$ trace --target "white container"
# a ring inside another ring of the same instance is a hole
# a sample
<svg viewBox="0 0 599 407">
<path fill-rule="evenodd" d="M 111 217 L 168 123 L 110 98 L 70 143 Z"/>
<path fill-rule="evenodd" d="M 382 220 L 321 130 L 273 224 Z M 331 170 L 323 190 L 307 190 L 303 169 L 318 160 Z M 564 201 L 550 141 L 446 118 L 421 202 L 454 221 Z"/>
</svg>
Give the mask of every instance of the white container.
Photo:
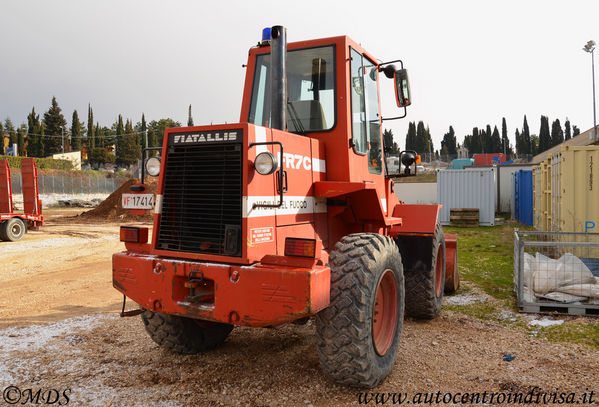
<svg viewBox="0 0 599 407">
<path fill-rule="evenodd" d="M 443 205 L 439 214 L 439 218 L 442 225 L 449 225 L 450 221 L 450 209 L 455 208 L 479 208 L 479 224 L 482 226 L 494 226 L 495 214 L 496 191 L 493 168 L 488 169 L 469 169 L 468 171 L 458 170 L 447 170 L 439 171 L 437 179 L 437 193 L 439 204 Z"/>
</svg>

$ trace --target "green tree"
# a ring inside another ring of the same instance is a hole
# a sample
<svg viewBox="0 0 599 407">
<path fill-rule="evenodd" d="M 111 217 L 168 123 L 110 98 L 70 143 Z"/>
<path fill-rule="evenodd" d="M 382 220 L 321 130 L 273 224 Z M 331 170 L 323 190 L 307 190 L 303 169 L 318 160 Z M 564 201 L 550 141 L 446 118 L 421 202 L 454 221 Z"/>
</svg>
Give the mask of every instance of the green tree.
<svg viewBox="0 0 599 407">
<path fill-rule="evenodd" d="M 492 153 L 502 152 L 502 143 L 499 132 L 497 126 L 494 126 L 493 131 L 490 137 L 490 143 L 491 149 L 488 151 Z"/>
<path fill-rule="evenodd" d="M 84 123 L 80 122 L 78 116 L 77 110 L 74 110 L 72 117 L 71 132 L 71 151 L 81 151 L 81 144 L 83 133 L 85 132 L 84 127 Z"/>
<path fill-rule="evenodd" d="M 104 164 L 109 161 L 108 160 L 108 153 L 105 147 L 95 147 L 90 149 L 88 156 L 89 161 L 96 164 Z"/>
<path fill-rule="evenodd" d="M 135 125 L 134 130 L 137 132 L 138 136 L 138 143 L 141 147 L 141 149 L 145 149 L 147 147 L 146 142 L 146 138 L 147 124 L 145 118 L 145 116 L 142 112 L 142 115 L 141 122 L 139 122 Z"/>
<path fill-rule="evenodd" d="M 141 156 L 141 152 L 140 147 L 137 143 L 137 135 L 134 131 L 133 126 L 130 120 L 127 120 L 124 128 L 122 132 L 120 132 L 120 127 L 122 124 L 122 118 L 119 114 L 119 125 L 117 128 L 117 139 L 116 162 L 119 165 L 127 166 L 135 163 Z"/>
<path fill-rule="evenodd" d="M 17 133 L 13 123 L 10 118 L 6 118 L 5 121 L 4 129 L 5 133 L 9 135 L 9 147 L 12 148 L 13 144 L 17 143 Z"/>
<path fill-rule="evenodd" d="M 87 132 L 87 141 L 88 147 L 90 151 L 95 147 L 95 142 L 94 123 L 93 112 L 91 106 L 92 105 L 88 103 L 88 111 Z"/>
<path fill-rule="evenodd" d="M 181 127 L 181 123 L 180 123 L 169 118 L 165 118 L 157 121 L 152 121 L 149 123 L 149 127 L 154 133 L 157 140 L 156 144 L 152 146 L 161 146 L 163 143 L 163 139 L 166 128 L 172 128 Z"/>
<path fill-rule="evenodd" d="M 505 117 L 503 117 L 502 120 L 501 142 L 501 151 L 505 153 L 507 156 L 507 154 L 510 149 L 510 142 L 509 142 L 507 126 Z"/>
<path fill-rule="evenodd" d="M 188 111 L 188 117 L 187 126 L 194 126 L 194 124 L 192 116 L 192 108 L 190 103 Z"/>
<path fill-rule="evenodd" d="M 515 146 L 518 156 L 522 156 L 524 154 L 523 149 L 524 151 L 524 145 L 522 136 L 520 134 L 519 129 L 515 129 Z"/>
<path fill-rule="evenodd" d="M 35 113 L 35 108 L 32 108 L 32 110 L 27 117 L 28 122 L 27 139 L 27 155 L 30 157 L 44 157 L 43 145 L 40 134 L 41 134 L 41 124 L 39 116 L 40 115 Z"/>
<path fill-rule="evenodd" d="M 448 132 L 444 134 L 443 138 L 441 142 L 441 153 L 444 155 L 457 156 L 457 147 L 456 143 L 457 141 L 454 130 L 451 125 Z"/>
<path fill-rule="evenodd" d="M 405 150 L 414 150 L 415 148 L 416 131 L 416 127 L 415 122 L 409 122 L 408 133 L 407 131 L 406 137 Z"/>
<path fill-rule="evenodd" d="M 567 117 L 564 125 L 565 129 L 565 135 L 564 133 L 565 139 L 565 140 L 569 140 L 572 136 L 571 135 L 571 126 L 570 122 L 568 118 Z"/>
<path fill-rule="evenodd" d="M 575 137 L 580 134 L 580 129 L 575 125 L 574 124 L 573 129 L 572 137 Z"/>
<path fill-rule="evenodd" d="M 536 135 L 531 135 L 530 140 L 530 155 L 534 156 L 540 153 L 541 152 L 539 148 L 540 142 L 540 137 Z"/>
<path fill-rule="evenodd" d="M 545 151 L 552 146 L 551 134 L 550 133 L 548 121 L 548 117 L 544 116 L 541 116 L 541 121 L 539 135 L 538 151 L 541 152 Z"/>
<path fill-rule="evenodd" d="M 394 142 L 392 130 L 388 129 L 383 130 L 384 152 L 387 154 L 391 154 L 395 155 L 399 154 L 399 148 L 396 142 Z"/>
<path fill-rule="evenodd" d="M 22 156 L 26 156 L 25 143 L 25 139 L 27 132 L 27 124 L 23 123 L 19 128 L 17 131 L 17 145 L 18 155 Z"/>
<path fill-rule="evenodd" d="M 557 119 L 552 123 L 551 136 L 551 146 L 555 146 L 561 144 L 564 140 L 564 133 L 561 126 L 559 119 Z"/>
<path fill-rule="evenodd" d="M 531 139 L 529 127 L 527 121 L 526 115 L 524 115 L 524 118 L 522 132 L 521 134 L 523 146 L 523 150 L 522 154 L 526 155 L 531 154 Z"/>
<path fill-rule="evenodd" d="M 44 114 L 44 122 L 48 136 L 44 138 L 45 152 L 49 155 L 62 152 L 64 147 L 62 144 L 63 136 L 66 137 L 66 128 L 67 122 L 61 112 L 61 108 L 59 107 L 55 97 L 53 96 L 50 109 Z"/>
</svg>

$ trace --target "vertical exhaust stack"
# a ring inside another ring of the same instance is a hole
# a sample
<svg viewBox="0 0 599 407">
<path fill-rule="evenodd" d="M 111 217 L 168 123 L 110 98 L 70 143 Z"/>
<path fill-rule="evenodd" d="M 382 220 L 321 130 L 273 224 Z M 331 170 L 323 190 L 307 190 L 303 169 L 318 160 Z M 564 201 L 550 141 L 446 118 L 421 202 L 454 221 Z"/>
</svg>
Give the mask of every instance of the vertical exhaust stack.
<svg viewBox="0 0 599 407">
<path fill-rule="evenodd" d="M 286 70 L 287 62 L 287 49 L 286 28 L 282 26 L 273 26 L 271 29 L 271 128 L 282 130 L 287 130 L 287 121 L 286 117 L 287 109 L 287 74 Z"/>
</svg>

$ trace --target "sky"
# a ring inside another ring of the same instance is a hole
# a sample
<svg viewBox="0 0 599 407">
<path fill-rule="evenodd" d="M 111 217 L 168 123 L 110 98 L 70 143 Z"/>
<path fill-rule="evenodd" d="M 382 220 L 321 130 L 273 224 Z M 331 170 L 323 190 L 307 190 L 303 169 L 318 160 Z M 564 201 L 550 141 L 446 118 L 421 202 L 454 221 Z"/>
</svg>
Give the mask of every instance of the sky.
<svg viewBox="0 0 599 407">
<path fill-rule="evenodd" d="M 289 42 L 347 34 L 382 61 L 402 59 L 409 72 L 412 100 L 406 119 L 383 122 L 383 127 L 393 130 L 395 140 L 403 148 L 409 121 L 423 121 L 430 129 L 436 150 L 451 124 L 459 142 L 476 127 L 498 126 L 505 116 L 512 145 L 516 128 L 521 129 L 526 114 L 532 134 L 538 134 L 541 114 L 549 117 L 550 123 L 558 117 L 562 126 L 567 118 L 583 132 L 593 126 L 593 101 L 591 55 L 581 50 L 588 40 L 599 40 L 599 0 L 546 1 L 524 0 L 481 1 L 326 1 L 322 0 L 280 1 L 94 0 L 1 0 L 0 5 L 0 121 L 8 117 L 17 125 L 24 123 L 33 106 L 38 114 L 47 111 L 54 95 L 69 123 L 75 108 L 83 121 L 87 120 L 87 105 L 91 103 L 95 120 L 109 127 L 120 113 L 138 123 L 143 112 L 148 120 L 170 117 L 186 125 L 188 107 L 191 103 L 195 125 L 239 122 L 248 49 L 260 40 L 262 28 L 280 24 L 287 28 Z M 392 81 L 382 82 L 381 98 L 383 118 L 401 114 L 395 104 Z"/>
</svg>

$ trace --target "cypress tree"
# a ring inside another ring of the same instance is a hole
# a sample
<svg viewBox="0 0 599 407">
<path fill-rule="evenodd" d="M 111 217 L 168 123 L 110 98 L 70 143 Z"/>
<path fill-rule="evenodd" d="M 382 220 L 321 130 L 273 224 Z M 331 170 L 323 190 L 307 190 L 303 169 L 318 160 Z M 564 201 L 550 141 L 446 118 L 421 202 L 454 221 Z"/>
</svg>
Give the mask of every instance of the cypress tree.
<svg viewBox="0 0 599 407">
<path fill-rule="evenodd" d="M 27 126 L 24 122 L 19 128 L 17 131 L 17 151 L 18 155 L 22 156 L 26 156 L 25 145 L 25 136 L 27 133 Z"/>
<path fill-rule="evenodd" d="M 406 136 L 405 150 L 414 150 L 415 148 L 416 131 L 416 127 L 415 122 L 409 122 L 409 126 L 407 135 Z"/>
<path fill-rule="evenodd" d="M 94 123 L 93 112 L 90 104 L 88 102 L 88 114 L 87 127 L 88 149 L 94 148 L 95 146 L 94 133 Z"/>
<path fill-rule="evenodd" d="M 457 154 L 456 138 L 454 130 L 450 125 L 448 133 L 445 133 L 442 141 L 441 142 L 441 152 L 445 155 L 456 156 Z"/>
<path fill-rule="evenodd" d="M 469 150 L 470 154 L 470 155 L 475 154 L 481 153 L 482 152 L 481 139 L 478 128 L 474 127 L 472 131 L 472 137 Z"/>
<path fill-rule="evenodd" d="M 148 147 L 146 144 L 146 139 L 147 139 L 146 135 L 147 129 L 147 124 L 145 118 L 145 116 L 142 112 L 142 117 L 140 129 L 140 136 L 142 149 L 144 149 Z"/>
<path fill-rule="evenodd" d="M 188 111 L 188 118 L 187 125 L 190 126 L 194 126 L 194 124 L 192 116 L 192 108 L 190 103 Z"/>
<path fill-rule="evenodd" d="M 519 156 L 523 155 L 523 151 L 522 153 L 524 147 L 523 145 L 522 138 L 518 129 L 516 129 L 515 132 L 515 138 L 516 146 L 515 144 L 517 154 Z"/>
<path fill-rule="evenodd" d="M 43 151 L 39 151 L 40 142 L 41 136 L 41 124 L 39 116 L 40 115 L 35 113 L 35 108 L 32 108 L 32 110 L 27 117 L 28 122 L 26 150 L 29 157 L 43 157 Z"/>
<path fill-rule="evenodd" d="M 509 141 L 507 127 L 506 120 L 504 116 L 502 119 L 501 144 L 501 147 L 503 151 L 506 155 L 509 148 Z"/>
<path fill-rule="evenodd" d="M 62 139 L 63 133 L 66 138 L 66 126 L 67 122 L 61 112 L 61 108 L 59 107 L 55 97 L 53 96 L 50 109 L 44 114 L 44 122 L 46 127 L 46 131 L 49 136 L 44 138 L 45 151 L 47 155 L 59 153 L 63 151 Z"/>
<path fill-rule="evenodd" d="M 559 119 L 557 119 L 552 123 L 551 138 L 551 146 L 555 146 L 561 144 L 564 140 L 564 134 Z"/>
<path fill-rule="evenodd" d="M 72 117 L 71 134 L 71 151 L 81 151 L 81 139 L 83 132 L 84 124 L 79 121 L 77 110 L 74 110 Z"/>
<path fill-rule="evenodd" d="M 523 145 L 523 154 L 530 154 L 532 153 L 531 146 L 531 138 L 529 128 L 527 121 L 526 115 L 524 115 L 524 119 L 522 132 L 521 134 Z"/>
<path fill-rule="evenodd" d="M 545 151 L 552 146 L 552 142 L 549 127 L 548 121 L 548 117 L 544 116 L 541 116 L 541 121 L 539 134 L 539 138 L 538 151 L 541 152 Z"/>
<path fill-rule="evenodd" d="M 122 118 L 119 114 L 119 124 L 117 127 L 117 139 L 116 164 L 129 166 L 134 163 L 139 159 L 140 155 L 139 145 L 137 143 L 137 136 L 133 128 L 131 121 L 127 120 L 124 128 L 121 130 L 122 122 Z"/>
<path fill-rule="evenodd" d="M 571 127 L 570 122 L 568 118 L 566 118 L 566 121 L 564 125 L 565 129 L 565 140 L 569 140 L 571 137 Z"/>
<path fill-rule="evenodd" d="M 574 124 L 573 129 L 572 137 L 574 137 L 580 134 L 580 129 L 575 125 Z"/>
<path fill-rule="evenodd" d="M 490 138 L 491 143 L 491 147 L 490 152 L 493 153 L 502 152 L 502 144 L 501 140 L 497 126 L 494 126 L 494 128 Z"/>
</svg>

